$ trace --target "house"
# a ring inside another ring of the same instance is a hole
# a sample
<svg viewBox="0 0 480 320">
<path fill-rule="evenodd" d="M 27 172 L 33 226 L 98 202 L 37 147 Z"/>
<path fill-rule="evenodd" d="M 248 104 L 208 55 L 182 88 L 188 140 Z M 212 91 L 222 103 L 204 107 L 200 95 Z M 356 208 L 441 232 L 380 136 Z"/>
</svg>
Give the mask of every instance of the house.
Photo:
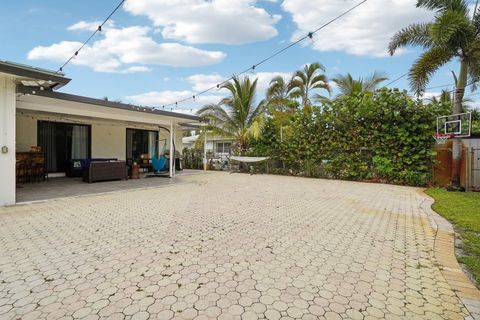
<svg viewBox="0 0 480 320">
<path fill-rule="evenodd" d="M 231 155 L 232 151 L 233 139 L 219 136 L 208 136 L 207 134 L 207 138 L 205 147 L 208 159 L 216 159 L 222 161 L 226 160 L 227 156 Z M 183 137 L 182 142 L 184 148 L 192 149 L 195 145 L 200 136 L 195 134 L 192 130 L 192 136 Z"/>
<path fill-rule="evenodd" d="M 69 160 L 76 159 L 107 158 L 130 161 L 145 157 L 150 157 L 161 150 L 167 150 L 171 155 L 182 151 L 182 127 L 191 124 L 197 125 L 203 121 L 200 117 L 99 99 L 59 92 L 57 90 L 72 81 L 61 73 L 0 60 L 0 167 L 1 171 L 0 192 L 0 206 L 15 204 L 16 178 L 16 157 L 18 153 L 27 152 L 39 146 L 45 155 L 46 170 L 53 175 L 62 175 L 68 170 Z M 174 157 L 169 157 L 169 177 L 175 176 Z"/>
</svg>

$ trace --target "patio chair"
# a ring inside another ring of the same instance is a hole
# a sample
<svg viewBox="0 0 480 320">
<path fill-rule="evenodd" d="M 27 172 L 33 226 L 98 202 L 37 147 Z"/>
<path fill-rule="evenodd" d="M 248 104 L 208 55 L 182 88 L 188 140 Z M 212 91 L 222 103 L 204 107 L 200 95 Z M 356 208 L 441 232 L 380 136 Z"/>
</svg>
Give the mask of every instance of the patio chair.
<svg viewBox="0 0 480 320">
<path fill-rule="evenodd" d="M 48 181 L 48 173 L 46 169 L 46 165 L 45 156 L 43 153 L 32 154 L 32 159 L 30 165 L 29 171 L 30 171 L 31 180 L 35 182 L 42 181 Z"/>
<path fill-rule="evenodd" d="M 27 164 L 23 161 L 17 161 L 16 166 L 16 173 L 17 183 L 23 183 L 27 182 L 27 170 L 28 172 Z"/>
</svg>

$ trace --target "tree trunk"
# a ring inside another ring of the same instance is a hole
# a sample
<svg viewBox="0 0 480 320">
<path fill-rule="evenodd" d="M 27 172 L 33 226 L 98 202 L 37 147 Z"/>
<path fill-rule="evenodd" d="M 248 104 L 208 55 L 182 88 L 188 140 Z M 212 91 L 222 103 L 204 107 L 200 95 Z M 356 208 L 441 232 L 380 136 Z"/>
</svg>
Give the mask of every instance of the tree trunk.
<svg viewBox="0 0 480 320">
<path fill-rule="evenodd" d="M 463 113 L 463 109 L 462 105 L 466 86 L 467 85 L 468 71 L 466 63 L 462 61 L 460 68 L 460 72 L 456 86 L 454 95 L 453 114 Z M 451 183 L 453 187 L 460 187 L 460 175 L 462 155 L 462 138 L 454 138 L 452 145 L 452 164 Z"/>
</svg>

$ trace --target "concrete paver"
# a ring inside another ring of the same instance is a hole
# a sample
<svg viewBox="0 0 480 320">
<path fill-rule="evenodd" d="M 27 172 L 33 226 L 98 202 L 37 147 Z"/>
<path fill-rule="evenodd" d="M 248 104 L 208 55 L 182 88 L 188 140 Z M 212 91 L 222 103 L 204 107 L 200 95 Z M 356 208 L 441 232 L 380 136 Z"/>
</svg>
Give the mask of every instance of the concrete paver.
<svg viewBox="0 0 480 320">
<path fill-rule="evenodd" d="M 260 175 L 255 176 L 213 173 L 180 177 L 183 183 L 156 189 L 136 190 L 66 199 L 0 209 L 0 319 L 7 319 L 250 319 L 461 319 L 471 316 L 448 278 L 462 279 L 453 265 L 445 271 L 441 262 L 450 256 L 435 244 L 439 229 L 425 205 L 428 198 L 416 189 L 407 187 Z M 466 296 L 471 306 L 476 307 L 475 294 Z M 442 238 L 442 244 L 448 251 L 448 241 Z"/>
</svg>

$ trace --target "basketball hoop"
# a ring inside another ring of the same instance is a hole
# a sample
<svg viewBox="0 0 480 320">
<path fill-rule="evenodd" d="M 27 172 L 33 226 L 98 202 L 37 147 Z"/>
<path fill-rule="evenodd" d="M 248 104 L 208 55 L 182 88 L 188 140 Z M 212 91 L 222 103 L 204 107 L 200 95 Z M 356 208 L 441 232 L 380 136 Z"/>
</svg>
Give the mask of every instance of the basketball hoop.
<svg viewBox="0 0 480 320">
<path fill-rule="evenodd" d="M 433 135 L 434 139 L 435 139 L 437 144 L 440 145 L 444 145 L 452 136 L 452 134 L 449 134 L 437 133 Z"/>
</svg>

